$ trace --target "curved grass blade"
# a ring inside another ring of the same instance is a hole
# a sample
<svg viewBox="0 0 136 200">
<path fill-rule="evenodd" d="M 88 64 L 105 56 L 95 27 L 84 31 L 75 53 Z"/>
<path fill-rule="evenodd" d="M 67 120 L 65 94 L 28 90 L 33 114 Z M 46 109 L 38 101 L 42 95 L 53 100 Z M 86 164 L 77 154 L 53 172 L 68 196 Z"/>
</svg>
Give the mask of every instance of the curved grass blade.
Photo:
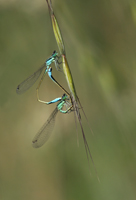
<svg viewBox="0 0 136 200">
<path fill-rule="evenodd" d="M 97 178 L 100 183 L 100 180 L 95 166 L 91 152 L 87 142 L 83 128 L 81 121 L 81 120 L 82 119 L 78 118 L 80 125 L 82 133 L 84 143 L 87 156 L 87 158 L 89 166 L 90 168 L 89 157 L 90 156 L 92 163 L 94 167 Z"/>
<path fill-rule="evenodd" d="M 50 1 L 50 5 L 48 1 L 49 0 L 46 0 L 46 1 L 48 5 L 49 10 L 52 23 L 54 33 L 57 44 L 60 51 L 61 56 L 62 54 L 62 59 L 63 69 L 68 85 L 71 93 L 75 100 L 76 100 L 76 92 L 75 88 L 74 83 L 70 69 L 65 55 L 65 49 L 63 40 L 59 26 L 57 20 L 55 16 L 51 2 L 51 0 Z"/>
<path fill-rule="evenodd" d="M 74 84 L 74 83 L 70 69 L 66 58 L 64 46 L 63 40 L 61 34 L 58 23 L 57 21 L 52 7 L 51 0 L 50 1 L 50 5 L 48 1 L 49 0 L 46 0 L 49 8 L 50 14 L 52 20 L 52 24 L 54 33 L 57 43 L 58 46 L 61 54 L 62 55 L 62 59 L 63 69 L 69 89 L 70 89 L 70 95 L 73 107 L 73 109 L 75 112 L 77 116 L 78 121 L 79 121 L 82 133 L 83 138 L 86 151 L 88 161 L 89 163 L 89 159 L 88 155 L 89 155 L 91 159 L 95 169 L 96 173 L 97 175 L 97 173 L 92 157 L 84 132 L 81 120 L 81 117 L 78 104 L 79 103 L 82 109 L 86 119 L 88 119 L 87 118 L 79 100 L 78 95 L 77 97 L 76 90 Z M 97 177 L 99 181 L 98 174 L 97 176 Z"/>
<path fill-rule="evenodd" d="M 70 90 L 70 92 L 74 99 L 75 101 L 77 99 L 76 90 L 74 84 L 74 82 L 72 76 L 71 71 L 69 67 L 68 62 L 65 55 L 62 55 L 62 61 L 63 69 L 67 83 Z"/>
<path fill-rule="evenodd" d="M 48 1 L 49 0 L 46 0 L 46 1 L 48 5 L 49 10 L 52 23 L 54 33 L 57 44 L 60 52 L 60 54 L 65 54 L 65 49 L 63 40 L 59 26 L 57 22 L 57 20 L 54 13 L 51 2 L 50 0 L 50 5 Z"/>
</svg>

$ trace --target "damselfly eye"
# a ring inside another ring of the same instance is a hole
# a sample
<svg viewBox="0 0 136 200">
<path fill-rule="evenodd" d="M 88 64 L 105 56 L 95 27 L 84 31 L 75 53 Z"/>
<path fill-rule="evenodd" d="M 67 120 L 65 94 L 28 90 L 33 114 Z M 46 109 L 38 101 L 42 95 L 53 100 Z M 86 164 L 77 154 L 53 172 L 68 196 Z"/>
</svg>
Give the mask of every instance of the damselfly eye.
<svg viewBox="0 0 136 200">
<path fill-rule="evenodd" d="M 64 101 L 67 97 L 68 96 L 64 93 L 62 97 L 62 98 Z"/>
<path fill-rule="evenodd" d="M 66 97 L 66 94 L 64 94 L 63 93 L 62 98 Z"/>
<path fill-rule="evenodd" d="M 56 54 L 56 51 L 54 50 L 52 55 Z"/>
</svg>

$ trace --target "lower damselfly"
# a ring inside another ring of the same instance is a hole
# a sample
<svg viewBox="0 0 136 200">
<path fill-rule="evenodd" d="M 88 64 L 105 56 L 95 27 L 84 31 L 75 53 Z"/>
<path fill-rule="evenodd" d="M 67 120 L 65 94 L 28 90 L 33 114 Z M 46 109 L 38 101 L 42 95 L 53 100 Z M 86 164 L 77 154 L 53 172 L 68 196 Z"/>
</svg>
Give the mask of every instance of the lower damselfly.
<svg viewBox="0 0 136 200">
<path fill-rule="evenodd" d="M 68 113 L 72 111 L 72 105 L 69 101 L 69 99 L 67 95 L 65 94 L 62 95 L 64 96 L 55 99 L 47 103 L 47 104 L 51 104 L 54 103 L 59 102 L 56 107 L 47 120 L 35 136 L 32 141 L 32 145 L 34 148 L 38 148 L 42 146 L 48 139 L 53 130 L 55 122 L 55 119 L 58 112 L 59 111 L 64 114 Z"/>
</svg>

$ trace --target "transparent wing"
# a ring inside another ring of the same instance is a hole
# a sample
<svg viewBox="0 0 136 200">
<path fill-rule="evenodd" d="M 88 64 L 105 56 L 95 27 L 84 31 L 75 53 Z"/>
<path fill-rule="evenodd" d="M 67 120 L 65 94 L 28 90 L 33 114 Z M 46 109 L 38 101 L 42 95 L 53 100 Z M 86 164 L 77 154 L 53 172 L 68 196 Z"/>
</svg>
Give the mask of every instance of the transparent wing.
<svg viewBox="0 0 136 200">
<path fill-rule="evenodd" d="M 53 130 L 55 122 L 55 118 L 58 112 L 57 106 L 50 116 L 43 126 L 41 128 L 38 133 L 37 133 L 32 141 L 32 145 L 34 148 L 38 148 L 42 146 L 48 139 L 50 135 Z"/>
<path fill-rule="evenodd" d="M 20 84 L 18 85 L 16 90 L 17 94 L 21 94 L 30 88 L 36 81 L 39 77 L 43 70 L 46 66 L 46 63 L 44 63 L 39 69 L 26 79 Z"/>
</svg>

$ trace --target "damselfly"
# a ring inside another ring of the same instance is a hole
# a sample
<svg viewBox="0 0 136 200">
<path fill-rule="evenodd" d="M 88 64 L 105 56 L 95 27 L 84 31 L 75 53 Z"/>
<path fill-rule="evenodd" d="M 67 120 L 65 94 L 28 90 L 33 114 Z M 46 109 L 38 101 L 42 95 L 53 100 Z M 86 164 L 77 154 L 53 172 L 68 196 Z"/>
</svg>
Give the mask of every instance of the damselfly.
<svg viewBox="0 0 136 200">
<path fill-rule="evenodd" d="M 21 83 L 18 85 L 16 90 L 17 94 L 21 94 L 28 90 L 37 80 L 41 74 L 43 70 L 45 70 L 40 82 L 37 88 L 39 89 L 41 83 L 44 77 L 50 66 L 54 61 L 56 68 L 56 69 L 60 69 L 59 65 L 59 61 L 57 60 L 59 60 L 58 53 L 55 51 L 54 51 L 51 56 L 51 57 L 47 59 L 43 65 L 35 72 Z"/>
<path fill-rule="evenodd" d="M 51 104 L 54 103 L 59 102 L 54 110 L 48 119 L 41 128 L 35 136 L 33 140 L 32 141 L 32 146 L 35 148 L 41 147 L 48 139 L 50 135 L 53 130 L 55 122 L 56 114 L 57 116 L 58 111 L 60 111 L 60 112 L 65 114 L 72 111 L 72 106 L 67 95 L 65 94 L 62 95 L 64 96 L 55 99 L 49 102 L 47 102 L 47 104 Z"/>
</svg>

